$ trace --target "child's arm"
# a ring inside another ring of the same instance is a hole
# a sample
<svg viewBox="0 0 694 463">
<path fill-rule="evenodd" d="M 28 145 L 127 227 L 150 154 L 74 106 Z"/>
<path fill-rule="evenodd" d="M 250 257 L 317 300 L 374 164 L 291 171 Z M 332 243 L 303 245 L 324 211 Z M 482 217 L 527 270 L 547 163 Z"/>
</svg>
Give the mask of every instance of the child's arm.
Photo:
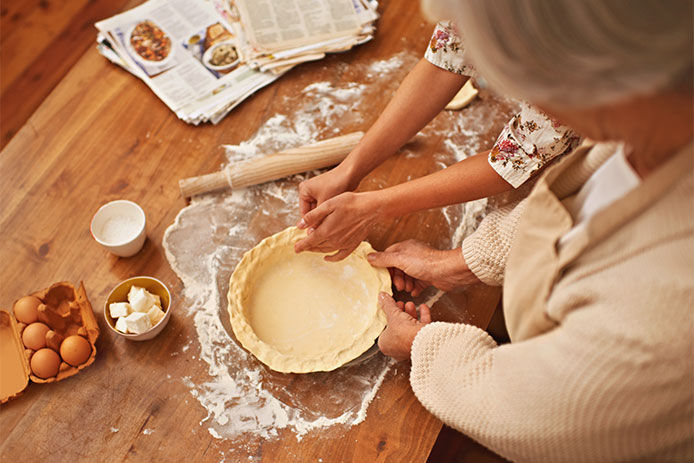
<svg viewBox="0 0 694 463">
<path fill-rule="evenodd" d="M 301 214 L 305 214 L 322 202 L 343 192 L 353 190 L 368 173 L 393 154 L 438 114 L 466 82 L 468 77 L 444 70 L 422 59 L 405 78 L 381 115 L 364 136 L 358 145 L 340 165 L 330 171 L 301 183 L 299 189 Z"/>
<path fill-rule="evenodd" d="M 483 152 L 459 162 L 445 169 L 417 179 L 384 189 L 359 193 L 344 193 L 327 200 L 303 216 L 301 227 L 313 229 L 307 238 L 297 243 L 294 249 L 298 252 L 306 250 L 329 252 L 337 250 L 328 260 L 339 260 L 350 254 L 366 236 L 375 223 L 384 219 L 390 219 L 418 211 L 452 204 L 461 203 L 497 194 L 513 188 L 488 163 L 488 152 Z"/>
</svg>

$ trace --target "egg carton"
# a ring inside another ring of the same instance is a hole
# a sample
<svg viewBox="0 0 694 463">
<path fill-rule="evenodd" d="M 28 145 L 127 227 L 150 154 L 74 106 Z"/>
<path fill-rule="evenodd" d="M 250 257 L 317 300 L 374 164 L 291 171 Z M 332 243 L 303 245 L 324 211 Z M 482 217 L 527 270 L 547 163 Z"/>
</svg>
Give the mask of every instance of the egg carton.
<svg viewBox="0 0 694 463">
<path fill-rule="evenodd" d="M 30 294 L 40 299 L 45 308 L 39 309 L 39 321 L 47 325 L 53 331 L 63 338 L 76 334 L 81 335 L 89 341 L 92 351 L 87 361 L 77 367 L 72 366 L 62 360 L 57 376 L 44 379 L 33 374 L 30 367 L 30 359 L 33 351 L 24 346 L 21 336 L 25 325 L 17 321 L 12 310 L 0 310 L 0 362 L 2 369 L 0 376 L 0 404 L 20 395 L 30 382 L 49 383 L 63 380 L 76 374 L 94 362 L 97 351 L 95 344 L 99 334 L 99 329 L 82 281 L 78 289 L 69 282 L 58 282 L 43 290 Z"/>
</svg>

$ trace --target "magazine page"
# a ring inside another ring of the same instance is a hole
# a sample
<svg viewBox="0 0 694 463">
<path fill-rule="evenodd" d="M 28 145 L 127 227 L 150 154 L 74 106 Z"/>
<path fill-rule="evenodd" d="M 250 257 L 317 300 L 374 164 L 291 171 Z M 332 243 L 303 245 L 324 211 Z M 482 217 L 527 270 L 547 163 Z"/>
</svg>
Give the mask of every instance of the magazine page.
<svg viewBox="0 0 694 463">
<path fill-rule="evenodd" d="M 268 78 L 241 65 L 232 28 L 210 3 L 200 0 L 151 0 L 131 10 L 95 24 L 101 33 L 109 39 L 114 49 L 128 67 L 135 69 L 137 73 L 170 108 L 185 118 L 186 112 L 180 109 L 194 107 L 197 101 L 217 95 L 244 94 L 247 88 L 269 83 Z M 238 86 L 237 90 L 228 88 Z"/>
<path fill-rule="evenodd" d="M 261 48 L 276 51 L 299 47 L 319 41 L 358 35 L 364 19 L 359 12 L 364 9 L 363 4 L 349 0 L 287 0 L 280 2 L 269 0 L 234 0 L 249 41 Z"/>
<path fill-rule="evenodd" d="M 160 99 L 184 121 L 194 124 L 210 121 L 216 123 L 242 101 L 298 64 L 323 58 L 328 53 L 347 50 L 372 38 L 377 17 L 375 0 L 235 0 L 149 0 L 133 9 L 97 23 L 97 48 L 103 56 L 145 82 Z"/>
</svg>

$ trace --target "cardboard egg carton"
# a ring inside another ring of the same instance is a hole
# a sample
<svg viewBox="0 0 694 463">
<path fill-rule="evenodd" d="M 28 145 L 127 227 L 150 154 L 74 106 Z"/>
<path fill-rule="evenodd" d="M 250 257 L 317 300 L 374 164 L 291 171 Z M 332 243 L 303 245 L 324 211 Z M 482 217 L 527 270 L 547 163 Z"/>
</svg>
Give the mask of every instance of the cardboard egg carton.
<svg viewBox="0 0 694 463">
<path fill-rule="evenodd" d="M 47 325 L 51 330 L 46 336 L 47 347 L 59 352 L 60 341 L 68 336 L 76 334 L 80 335 L 89 341 L 92 351 L 87 361 L 77 367 L 71 366 L 62 360 L 57 375 L 46 379 L 38 377 L 31 372 L 30 359 L 34 351 L 25 347 L 22 341 L 22 332 L 26 325 L 17 321 L 12 310 L 0 310 L 0 362 L 2 369 L 0 376 L 0 404 L 20 395 L 27 386 L 30 380 L 37 383 L 48 383 L 62 380 L 74 375 L 94 362 L 96 351 L 95 343 L 100 332 L 83 284 L 76 288 L 69 282 L 58 282 L 43 290 L 29 295 L 39 298 L 42 303 L 38 309 L 39 321 Z"/>
</svg>

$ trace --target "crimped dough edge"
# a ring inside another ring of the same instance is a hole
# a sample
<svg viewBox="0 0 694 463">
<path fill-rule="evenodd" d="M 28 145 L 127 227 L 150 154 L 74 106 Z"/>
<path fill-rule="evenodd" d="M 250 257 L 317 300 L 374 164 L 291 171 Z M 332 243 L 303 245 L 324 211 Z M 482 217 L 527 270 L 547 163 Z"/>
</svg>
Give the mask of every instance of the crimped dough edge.
<svg viewBox="0 0 694 463">
<path fill-rule="evenodd" d="M 253 248 L 245 253 L 230 278 L 230 285 L 228 295 L 228 308 L 232 329 L 238 341 L 259 360 L 273 370 L 285 373 L 303 373 L 333 370 L 356 358 L 369 349 L 386 326 L 385 314 L 378 306 L 378 298 L 374 297 L 372 321 L 362 333 L 357 334 L 351 346 L 336 352 L 327 352 L 318 357 L 307 359 L 282 353 L 273 346 L 259 339 L 245 317 L 243 303 L 245 295 L 251 286 L 247 284 L 254 269 L 261 261 L 275 249 L 293 245 L 297 241 L 306 236 L 306 232 L 295 227 L 291 227 L 266 238 Z M 368 267 L 373 271 L 374 277 L 378 279 L 378 291 L 392 294 L 390 273 L 384 268 Z M 352 254 L 365 260 L 367 255 L 374 251 L 369 242 L 362 242 Z"/>
</svg>

